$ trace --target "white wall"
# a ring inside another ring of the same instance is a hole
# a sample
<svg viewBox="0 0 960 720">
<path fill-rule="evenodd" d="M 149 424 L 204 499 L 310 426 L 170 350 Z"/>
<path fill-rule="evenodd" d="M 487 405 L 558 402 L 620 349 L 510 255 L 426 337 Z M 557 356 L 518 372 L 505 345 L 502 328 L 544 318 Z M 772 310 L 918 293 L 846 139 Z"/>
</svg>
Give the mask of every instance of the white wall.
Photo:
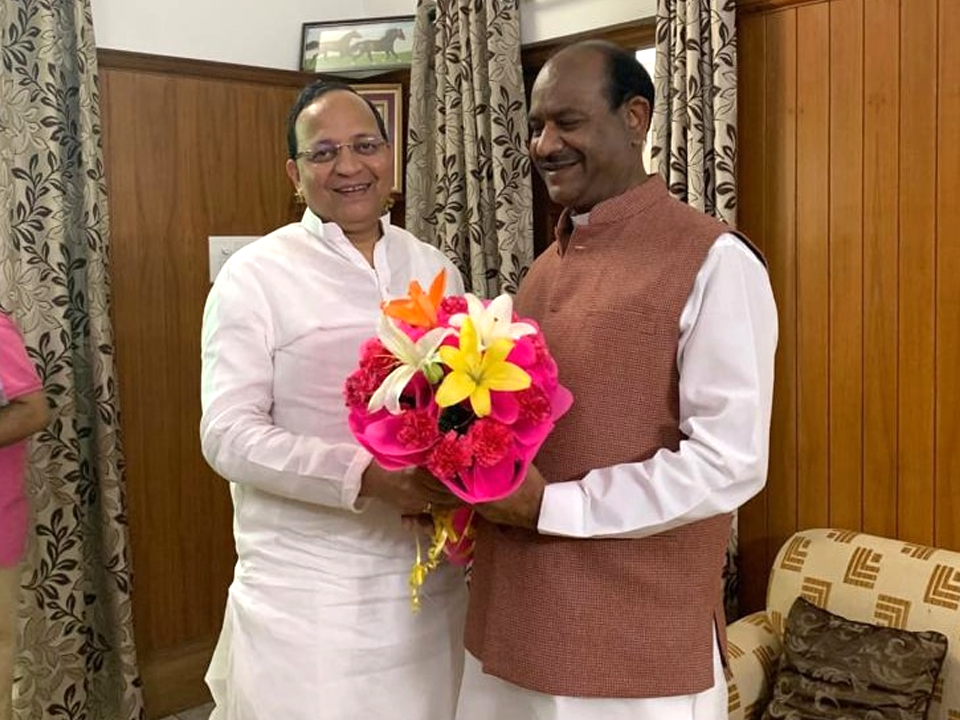
<svg viewBox="0 0 960 720">
<path fill-rule="evenodd" d="M 415 0 L 91 0 L 96 39 L 98 47 L 263 67 L 294 70 L 298 67 L 301 26 L 305 22 L 411 15 L 415 12 Z M 645 18 L 655 14 L 656 0 L 521 0 L 521 42 L 527 44 Z"/>
<path fill-rule="evenodd" d="M 630 22 L 655 16 L 657 0 L 520 0 L 521 44 L 527 44 L 577 34 L 591 30 Z"/>
<path fill-rule="evenodd" d="M 97 47 L 264 67 L 294 70 L 298 69 L 301 29 L 304 22 L 347 20 L 368 17 L 409 16 L 415 12 L 417 0 L 91 0 Z"/>
</svg>

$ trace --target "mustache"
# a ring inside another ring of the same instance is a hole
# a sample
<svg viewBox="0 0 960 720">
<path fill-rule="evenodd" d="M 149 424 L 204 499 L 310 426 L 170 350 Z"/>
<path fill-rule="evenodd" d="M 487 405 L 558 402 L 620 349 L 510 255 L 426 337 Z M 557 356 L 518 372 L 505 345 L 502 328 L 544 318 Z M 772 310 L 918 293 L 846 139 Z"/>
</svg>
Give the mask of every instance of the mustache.
<svg viewBox="0 0 960 720">
<path fill-rule="evenodd" d="M 567 164 L 580 161 L 582 158 L 582 153 L 571 151 L 553 153 L 543 157 L 539 157 L 534 161 L 538 167 Z"/>
</svg>

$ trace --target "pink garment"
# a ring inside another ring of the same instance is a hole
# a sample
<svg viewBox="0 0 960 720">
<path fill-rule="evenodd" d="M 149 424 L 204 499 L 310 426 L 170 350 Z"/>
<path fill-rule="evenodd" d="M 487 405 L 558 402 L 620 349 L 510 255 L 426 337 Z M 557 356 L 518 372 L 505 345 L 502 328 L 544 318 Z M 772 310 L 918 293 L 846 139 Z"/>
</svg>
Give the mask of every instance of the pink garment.
<svg viewBox="0 0 960 720">
<path fill-rule="evenodd" d="M 23 489 L 23 482 L 26 463 L 27 441 L 23 440 L 0 449 L 0 567 L 10 567 L 18 563 L 22 556 L 26 537 L 27 517 L 27 504 Z M 17 398 L 41 390 L 42 385 L 34 367 L 27 355 L 20 333 L 10 318 L 0 312 L 0 407 Z"/>
</svg>

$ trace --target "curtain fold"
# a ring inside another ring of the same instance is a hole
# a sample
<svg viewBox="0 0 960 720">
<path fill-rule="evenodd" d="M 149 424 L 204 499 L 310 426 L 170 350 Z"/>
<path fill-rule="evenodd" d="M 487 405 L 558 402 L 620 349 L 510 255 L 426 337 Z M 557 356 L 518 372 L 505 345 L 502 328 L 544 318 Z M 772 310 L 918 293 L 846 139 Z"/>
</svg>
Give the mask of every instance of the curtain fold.
<svg viewBox="0 0 960 720">
<path fill-rule="evenodd" d="M 526 104 L 520 58 L 519 0 L 419 0 L 417 7 L 412 57 L 406 186 L 406 228 L 418 237 L 439 247 L 459 266 L 467 289 L 481 297 L 492 297 L 503 291 L 514 294 L 533 257 L 530 163 L 527 154 Z"/>
<path fill-rule="evenodd" d="M 737 64 L 735 13 L 736 0 L 658 0 L 656 29 L 655 108 L 652 126 L 652 156 L 654 170 L 660 172 L 675 197 L 734 226 L 736 222 Z"/>
<path fill-rule="evenodd" d="M 656 54 L 654 78 L 656 93 L 653 119 L 651 156 L 654 170 L 663 176 L 671 193 L 680 200 L 735 227 L 737 207 L 736 174 L 737 130 L 737 63 L 735 14 L 736 0 L 658 0 L 656 24 Z M 738 616 L 739 573 L 738 568 L 738 523 L 734 516 L 724 578 L 724 591 L 727 617 L 731 621 Z"/>
<path fill-rule="evenodd" d="M 19 620 L 20 642 L 14 697 L 16 719 L 79 718 L 86 720 L 130 720 L 144 717 L 132 628 L 128 539 L 111 324 L 109 316 L 108 223 L 100 125 L 96 54 L 89 0 L 0 0 L 0 36 L 2 43 L 0 89 L 0 307 L 13 314 L 24 333 L 30 356 L 39 368 L 52 409 L 53 421 L 32 443 L 26 489 L 32 508 L 33 529 L 23 570 Z"/>
</svg>

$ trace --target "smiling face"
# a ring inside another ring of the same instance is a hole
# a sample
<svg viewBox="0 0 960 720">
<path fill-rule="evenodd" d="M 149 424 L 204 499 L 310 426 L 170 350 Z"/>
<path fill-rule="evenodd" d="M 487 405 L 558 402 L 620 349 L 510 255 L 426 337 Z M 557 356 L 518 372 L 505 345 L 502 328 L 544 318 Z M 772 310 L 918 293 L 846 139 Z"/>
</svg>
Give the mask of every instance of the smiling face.
<svg viewBox="0 0 960 720">
<path fill-rule="evenodd" d="M 553 201 L 577 212 L 585 212 L 601 201 L 617 196 L 646 179 L 641 156 L 642 142 L 649 120 L 649 106 L 646 100 L 635 96 L 612 110 L 606 92 L 608 74 L 604 55 L 593 48 L 571 48 L 553 57 L 538 75 L 532 91 L 529 117 L 530 133 L 530 153 Z"/>
<path fill-rule="evenodd" d="M 302 193 L 308 207 L 324 221 L 337 223 L 351 240 L 363 241 L 379 237 L 379 221 L 389 197 L 394 172 L 393 155 L 389 145 L 384 145 L 371 155 L 359 155 L 350 147 L 342 146 L 334 160 L 323 163 L 312 163 L 304 157 L 288 160 L 286 168 L 291 181 Z M 382 136 L 373 112 L 361 97 L 346 90 L 333 90 L 320 96 L 300 113 L 295 125 L 298 153 L 326 145 L 338 145 L 368 139 L 380 140 Z"/>
</svg>

